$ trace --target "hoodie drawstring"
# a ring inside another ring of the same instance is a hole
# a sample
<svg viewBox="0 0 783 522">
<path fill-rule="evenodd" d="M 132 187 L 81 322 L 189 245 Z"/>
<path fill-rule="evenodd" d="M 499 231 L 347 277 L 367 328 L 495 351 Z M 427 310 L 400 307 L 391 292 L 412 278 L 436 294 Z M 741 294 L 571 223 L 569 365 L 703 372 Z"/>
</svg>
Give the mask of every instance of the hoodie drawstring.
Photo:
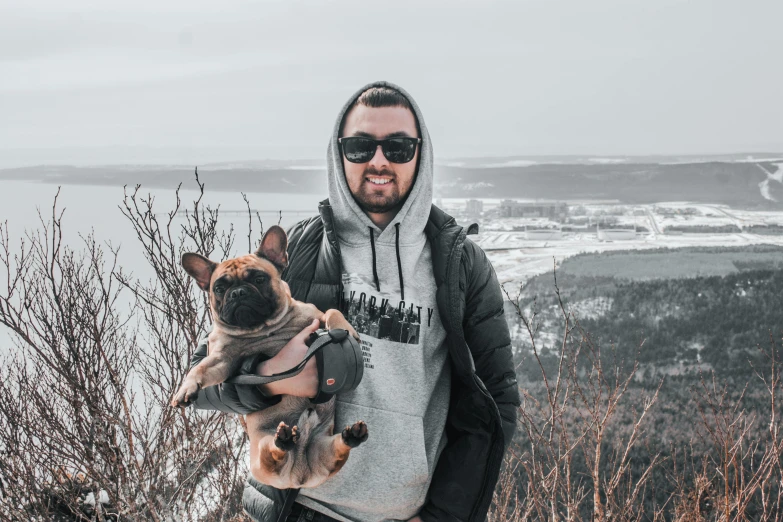
<svg viewBox="0 0 783 522">
<path fill-rule="evenodd" d="M 369 226 L 371 241 L 371 245 L 373 260 L 373 271 L 374 281 L 376 286 L 376 290 L 380 292 L 379 280 L 377 275 L 376 264 L 376 254 L 375 250 L 373 229 Z"/>
<path fill-rule="evenodd" d="M 400 258 L 399 247 L 399 231 L 400 223 L 395 223 L 396 235 L 396 252 L 398 268 L 399 278 L 401 293 L 401 300 L 404 301 L 404 289 L 402 271 Z"/>
<path fill-rule="evenodd" d="M 399 248 L 399 229 L 400 223 L 395 223 L 396 239 L 396 255 L 398 267 L 398 271 L 401 293 L 401 300 L 404 301 L 404 287 L 401 263 Z M 376 261 L 376 254 L 374 240 L 374 233 L 372 227 L 368 227 L 370 231 L 373 268 L 373 276 L 377 291 L 380 291 L 379 279 L 377 274 Z"/>
</svg>

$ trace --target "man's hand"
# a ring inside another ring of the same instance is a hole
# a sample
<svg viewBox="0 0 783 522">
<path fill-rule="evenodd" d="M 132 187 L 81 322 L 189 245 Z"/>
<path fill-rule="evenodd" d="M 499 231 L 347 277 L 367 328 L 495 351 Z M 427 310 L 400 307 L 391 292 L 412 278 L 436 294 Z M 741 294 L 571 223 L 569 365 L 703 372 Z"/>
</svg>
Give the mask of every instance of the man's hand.
<svg viewBox="0 0 783 522">
<path fill-rule="evenodd" d="M 259 364 L 256 370 L 257 375 L 271 375 L 285 371 L 301 363 L 308 349 L 306 342 L 311 333 L 315 332 L 321 323 L 315 318 L 312 323 L 289 341 L 277 355 L 270 359 Z M 311 398 L 317 395 L 320 383 L 318 377 L 315 356 L 307 362 L 301 373 L 293 377 L 259 386 L 265 394 L 270 396 L 283 394 Z"/>
</svg>

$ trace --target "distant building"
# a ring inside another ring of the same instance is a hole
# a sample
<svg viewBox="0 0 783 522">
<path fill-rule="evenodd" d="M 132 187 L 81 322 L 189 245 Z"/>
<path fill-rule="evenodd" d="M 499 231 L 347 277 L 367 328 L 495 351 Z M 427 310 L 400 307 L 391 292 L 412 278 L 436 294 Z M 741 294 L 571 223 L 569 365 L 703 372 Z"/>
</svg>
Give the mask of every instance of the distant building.
<svg viewBox="0 0 783 522">
<path fill-rule="evenodd" d="M 563 238 L 561 229 L 557 228 L 533 228 L 525 227 L 525 238 L 529 240 L 559 240 Z"/>
<path fill-rule="evenodd" d="M 686 208 L 678 207 L 663 207 L 655 206 L 654 209 L 655 213 L 666 216 L 685 215 L 701 215 L 701 213 L 698 209 L 691 207 L 684 207 Z"/>
<path fill-rule="evenodd" d="M 568 214 L 568 206 L 563 202 L 553 201 L 555 202 L 521 202 L 514 200 L 502 200 L 500 206 L 500 217 L 542 217 L 554 220 L 563 220 Z"/>
<path fill-rule="evenodd" d="M 618 217 L 612 216 L 597 216 L 593 221 L 595 224 L 603 226 L 611 226 L 616 225 L 619 221 Z"/>
<path fill-rule="evenodd" d="M 466 210 L 467 214 L 472 215 L 479 216 L 483 211 L 483 201 L 481 200 L 472 199 L 467 201 L 466 206 Z"/>
<path fill-rule="evenodd" d="M 599 229 L 597 232 L 597 236 L 599 240 L 609 241 L 624 240 L 631 240 L 636 238 L 636 231 L 633 229 Z"/>
<path fill-rule="evenodd" d="M 636 238 L 636 228 L 611 228 L 601 228 L 600 224 L 596 224 L 596 230 L 598 239 L 604 241 L 631 240 Z"/>
</svg>

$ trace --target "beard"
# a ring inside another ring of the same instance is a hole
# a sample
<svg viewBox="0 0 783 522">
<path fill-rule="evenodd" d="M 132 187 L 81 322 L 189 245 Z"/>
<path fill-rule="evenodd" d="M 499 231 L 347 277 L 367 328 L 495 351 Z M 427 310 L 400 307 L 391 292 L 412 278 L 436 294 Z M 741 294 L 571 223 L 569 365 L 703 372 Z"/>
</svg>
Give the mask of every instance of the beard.
<svg viewBox="0 0 783 522">
<path fill-rule="evenodd" d="M 374 168 L 369 168 L 364 171 L 360 187 L 357 193 L 352 193 L 355 201 L 364 212 L 375 213 L 385 213 L 401 207 L 406 199 L 407 195 L 401 196 L 400 194 L 396 176 L 392 171 L 385 169 L 379 171 Z M 369 175 L 380 176 L 389 176 L 391 187 L 380 186 L 376 188 L 373 184 L 365 179 Z"/>
</svg>

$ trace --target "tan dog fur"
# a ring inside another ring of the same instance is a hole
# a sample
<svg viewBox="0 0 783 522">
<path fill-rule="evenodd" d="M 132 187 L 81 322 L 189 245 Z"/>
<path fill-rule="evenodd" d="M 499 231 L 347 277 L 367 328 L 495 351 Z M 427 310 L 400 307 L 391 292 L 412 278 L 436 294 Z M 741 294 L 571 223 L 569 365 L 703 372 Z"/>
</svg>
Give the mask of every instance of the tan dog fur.
<svg viewBox="0 0 783 522">
<path fill-rule="evenodd" d="M 243 359 L 262 353 L 271 359 L 293 338 L 318 318 L 322 329 L 344 328 L 359 341 L 359 335 L 338 310 L 319 311 L 314 305 L 293 300 L 287 283 L 279 277 L 287 263 L 287 236 L 281 227 L 273 226 L 265 233 L 257 252 L 217 264 L 198 254 L 184 254 L 183 266 L 204 290 L 209 292 L 214 327 L 209 336 L 209 353 L 198 365 L 191 369 L 172 401 L 172 407 L 187 405 L 202 388 L 221 383 L 236 372 Z M 284 395 L 279 403 L 248 415 L 243 423 L 250 439 L 250 466 L 253 477 L 260 482 L 280 489 L 318 486 L 343 467 L 351 449 L 367 439 L 367 427 L 362 420 L 334 435 L 334 397 L 325 403 L 315 405 L 306 398 Z M 251 301 L 242 318 L 252 317 L 260 305 L 269 314 L 253 326 L 230 324 L 220 316 L 229 300 L 235 299 L 234 305 L 246 298 Z M 228 285 L 229 291 L 222 291 Z"/>
</svg>

